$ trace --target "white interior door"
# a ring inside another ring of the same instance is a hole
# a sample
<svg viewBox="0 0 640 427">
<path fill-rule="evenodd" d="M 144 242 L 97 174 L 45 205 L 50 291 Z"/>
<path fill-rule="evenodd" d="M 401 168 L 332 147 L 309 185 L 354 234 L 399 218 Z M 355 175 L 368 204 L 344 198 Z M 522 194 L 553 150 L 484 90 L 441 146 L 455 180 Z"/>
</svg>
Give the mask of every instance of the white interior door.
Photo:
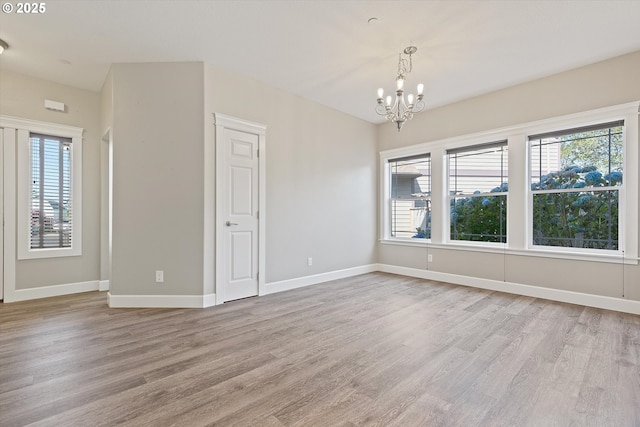
<svg viewBox="0 0 640 427">
<path fill-rule="evenodd" d="M 223 192 L 217 200 L 222 203 L 222 214 L 218 221 L 222 221 L 223 245 L 223 279 L 222 300 L 227 301 L 258 295 L 258 246 L 259 224 L 258 218 L 259 188 L 259 167 L 258 156 L 259 142 L 258 135 L 229 129 L 224 129 L 223 140 L 218 142 L 224 144 L 223 175 Z"/>
</svg>

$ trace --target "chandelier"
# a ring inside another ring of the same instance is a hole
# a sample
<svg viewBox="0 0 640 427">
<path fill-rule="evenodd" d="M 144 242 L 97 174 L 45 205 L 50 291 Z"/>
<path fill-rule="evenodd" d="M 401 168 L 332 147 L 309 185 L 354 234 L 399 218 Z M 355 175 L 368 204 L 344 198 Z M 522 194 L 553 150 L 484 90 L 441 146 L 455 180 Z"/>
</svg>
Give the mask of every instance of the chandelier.
<svg viewBox="0 0 640 427">
<path fill-rule="evenodd" d="M 396 124 L 399 132 L 404 123 L 412 118 L 414 113 L 421 112 L 425 106 L 423 99 L 423 94 L 424 84 L 418 84 L 417 89 L 417 97 L 412 94 L 408 94 L 406 100 L 404 96 L 404 86 L 406 75 L 412 71 L 412 55 L 417 51 L 417 47 L 413 46 L 408 46 L 403 52 L 399 54 L 399 60 L 396 81 L 395 99 L 394 103 L 390 94 L 384 100 L 383 96 L 384 92 L 382 88 L 378 88 L 378 94 L 376 111 L 379 115 L 383 115 L 388 120 Z M 408 59 L 402 57 L 403 53 L 408 56 Z"/>
</svg>

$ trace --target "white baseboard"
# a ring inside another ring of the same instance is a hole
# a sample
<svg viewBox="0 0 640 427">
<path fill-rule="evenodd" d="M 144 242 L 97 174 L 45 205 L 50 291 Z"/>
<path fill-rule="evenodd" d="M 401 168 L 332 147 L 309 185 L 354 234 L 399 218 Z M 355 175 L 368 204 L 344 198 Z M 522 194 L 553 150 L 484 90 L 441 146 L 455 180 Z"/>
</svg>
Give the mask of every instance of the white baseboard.
<svg viewBox="0 0 640 427">
<path fill-rule="evenodd" d="M 619 298 L 548 288 L 515 283 L 451 274 L 384 264 L 378 264 L 378 271 L 432 280 L 473 287 L 521 295 L 599 308 L 634 314 L 640 314 L 640 301 L 636 301 Z"/>
<path fill-rule="evenodd" d="M 370 264 L 362 266 L 339 270 L 308 276 L 269 283 L 265 285 L 266 289 L 264 295 L 275 293 L 307 286 L 325 282 L 354 276 L 367 273 L 378 271 L 378 264 Z"/>
<path fill-rule="evenodd" d="M 109 280 L 100 280 L 99 282 L 99 286 L 98 290 L 101 291 L 108 291 L 109 289 L 109 284 L 110 284 Z"/>
<path fill-rule="evenodd" d="M 265 295 L 350 277 L 377 271 L 402 275 L 515 294 L 599 308 L 640 315 L 640 301 L 541 287 L 495 280 L 478 278 L 385 264 L 370 264 L 362 266 L 270 283 L 266 284 Z M 204 308 L 216 305 L 216 294 L 196 295 L 113 295 L 109 292 L 107 296 L 109 306 L 115 308 Z M 109 289 L 109 280 L 100 281 L 96 280 L 75 283 L 15 290 L 9 293 L 5 292 L 4 299 L 6 303 L 100 290 L 103 291 Z"/>
<path fill-rule="evenodd" d="M 89 281 L 66 284 L 39 287 L 23 289 L 17 289 L 4 295 L 4 302 L 7 303 L 50 297 L 93 291 L 97 291 L 99 288 L 99 281 L 95 280 L 93 281 Z"/>
<path fill-rule="evenodd" d="M 215 294 L 199 295 L 112 295 L 110 291 L 107 295 L 108 306 L 112 308 L 205 308 L 215 305 Z"/>
</svg>

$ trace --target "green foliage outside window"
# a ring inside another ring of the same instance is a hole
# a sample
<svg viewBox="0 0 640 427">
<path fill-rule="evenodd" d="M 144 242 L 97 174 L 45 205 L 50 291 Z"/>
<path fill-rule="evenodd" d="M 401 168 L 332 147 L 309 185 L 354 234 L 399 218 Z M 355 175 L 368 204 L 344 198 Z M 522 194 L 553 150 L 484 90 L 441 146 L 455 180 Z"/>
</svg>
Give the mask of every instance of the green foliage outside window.
<svg viewBox="0 0 640 427">
<path fill-rule="evenodd" d="M 618 250 L 618 235 L 619 193 L 618 189 L 606 190 L 597 190 L 598 187 L 613 187 L 622 183 L 622 172 L 614 172 L 604 175 L 593 166 L 583 168 L 572 166 L 562 171 L 543 176 L 541 181 L 532 185 L 532 190 L 549 189 L 585 189 L 578 191 L 533 194 L 533 245 Z"/>
<path fill-rule="evenodd" d="M 506 243 L 506 237 L 507 212 L 506 195 L 496 195 L 486 194 L 482 196 L 452 198 L 450 203 L 451 235 L 452 240 L 491 242 Z M 507 191 L 507 183 L 493 189 L 492 193 Z"/>
</svg>

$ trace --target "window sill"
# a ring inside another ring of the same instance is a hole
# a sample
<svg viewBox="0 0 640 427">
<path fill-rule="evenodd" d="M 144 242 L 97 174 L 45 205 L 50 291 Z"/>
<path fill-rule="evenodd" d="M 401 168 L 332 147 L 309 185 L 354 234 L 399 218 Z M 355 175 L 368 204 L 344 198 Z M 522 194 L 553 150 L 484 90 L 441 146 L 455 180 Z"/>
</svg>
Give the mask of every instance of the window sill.
<svg viewBox="0 0 640 427">
<path fill-rule="evenodd" d="M 81 256 L 82 254 L 79 248 L 71 247 L 73 248 L 61 248 L 39 249 L 29 249 L 19 248 L 19 251 L 17 259 L 19 260 L 52 258 L 65 257 Z"/>
<path fill-rule="evenodd" d="M 639 257 L 634 257 L 624 256 L 619 253 L 610 254 L 575 252 L 539 249 L 514 249 L 498 244 L 490 243 L 485 246 L 484 244 L 462 243 L 457 242 L 444 244 L 440 243 L 433 243 L 429 240 L 425 239 L 410 239 L 415 241 L 396 239 L 380 239 L 379 243 L 384 245 L 418 247 L 437 249 L 489 253 L 500 254 L 514 256 L 535 257 L 592 262 L 600 262 L 616 264 L 635 265 L 639 265 Z"/>
</svg>

